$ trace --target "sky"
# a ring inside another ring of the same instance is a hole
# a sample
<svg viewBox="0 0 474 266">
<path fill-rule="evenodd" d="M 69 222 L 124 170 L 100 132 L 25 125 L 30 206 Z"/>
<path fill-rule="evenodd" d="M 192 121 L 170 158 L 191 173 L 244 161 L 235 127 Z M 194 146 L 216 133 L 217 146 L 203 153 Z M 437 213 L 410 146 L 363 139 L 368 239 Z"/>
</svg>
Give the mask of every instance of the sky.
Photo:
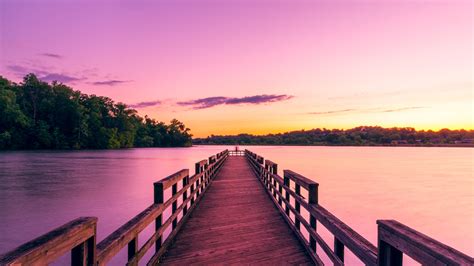
<svg viewBox="0 0 474 266">
<path fill-rule="evenodd" d="M 187 0 L 159 1 L 95 0 L 0 0 L 0 75 L 19 83 L 26 73 L 35 73 L 45 81 L 57 80 L 85 93 L 107 96 L 137 109 L 139 113 L 165 122 L 175 118 L 185 123 L 197 138 L 209 135 L 247 133 L 260 134 L 317 128 L 350 128 L 362 125 L 390 127 L 413 127 L 417 129 L 474 129 L 473 71 L 473 1 L 386 0 L 371 1 L 341 0 L 321 1 L 259 0 L 195 1 Z"/>
</svg>

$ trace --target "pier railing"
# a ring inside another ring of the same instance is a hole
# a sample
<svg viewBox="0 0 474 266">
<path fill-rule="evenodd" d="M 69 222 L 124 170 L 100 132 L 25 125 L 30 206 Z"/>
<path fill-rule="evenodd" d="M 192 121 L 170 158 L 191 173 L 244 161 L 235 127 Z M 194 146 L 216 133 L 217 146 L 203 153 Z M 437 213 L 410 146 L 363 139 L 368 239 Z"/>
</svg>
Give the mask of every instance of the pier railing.
<svg viewBox="0 0 474 266">
<path fill-rule="evenodd" d="M 245 155 L 245 151 L 241 150 L 229 150 L 229 156 L 243 156 Z"/>
<path fill-rule="evenodd" d="M 229 154 L 227 149 L 215 155 L 196 163 L 195 174 L 190 177 L 188 169 L 184 169 L 154 183 L 154 203 L 126 223 L 96 245 L 96 232 L 97 218 L 93 217 L 78 218 L 5 254 L 0 255 L 0 265 L 46 265 L 72 250 L 71 255 L 71 265 L 104 265 L 127 245 L 128 257 L 127 265 L 138 265 L 139 261 L 151 247 L 155 244 L 155 253 L 146 265 L 155 265 L 171 243 L 201 198 Z M 138 236 L 145 228 L 155 221 L 155 230 L 152 236 L 139 248 L 138 243 Z M 171 207 L 171 216 L 163 222 L 163 212 Z M 170 225 L 172 230 L 169 236 L 163 241 L 163 234 Z M 167 189 L 171 189 L 171 197 L 165 201 L 164 194 Z M 179 190 L 178 183 L 182 183 Z M 178 219 L 179 214 L 182 218 Z"/>
<path fill-rule="evenodd" d="M 97 217 L 82 217 L 74 220 L 16 248 L 0 256 L 0 265 L 47 265 L 71 250 L 71 265 L 105 265 L 118 253 L 126 247 L 127 253 L 127 265 L 137 265 L 147 252 L 155 245 L 155 250 L 147 265 L 157 264 L 205 193 L 228 156 L 244 156 L 281 214 L 307 251 L 316 265 L 324 265 L 316 251 L 317 247 L 323 251 L 334 265 L 344 265 L 345 248 L 349 250 L 365 265 L 384 265 L 397 266 L 403 264 L 403 253 L 424 265 L 474 265 L 473 258 L 437 241 L 394 220 L 378 220 L 378 248 L 332 214 L 318 203 L 318 183 L 290 170 L 283 170 L 283 177 L 278 175 L 278 165 L 250 151 L 224 151 L 196 163 L 194 175 L 190 176 L 188 168 L 181 170 L 159 181 L 154 184 L 154 203 L 119 228 L 96 245 L 96 237 Z M 151 236 L 139 247 L 138 238 L 143 230 L 154 223 L 156 227 Z M 317 231 L 317 221 L 333 235 L 332 247 Z M 172 192 L 168 200 L 163 195 Z M 164 219 L 165 210 L 169 217 Z M 163 233 L 169 231 L 169 236 Z"/>
<path fill-rule="evenodd" d="M 474 265 L 474 259 L 456 250 L 418 232 L 394 220 L 379 220 L 378 241 L 378 248 L 320 205 L 318 201 L 318 183 L 290 170 L 283 170 L 283 178 L 278 175 L 278 165 L 246 149 L 245 156 L 250 163 L 255 173 L 262 183 L 283 217 L 310 254 L 315 264 L 324 265 L 316 253 L 317 244 L 321 248 L 334 265 L 344 265 L 344 256 L 345 248 L 349 249 L 364 265 L 386 265 L 395 266 L 402 265 L 402 254 L 404 253 L 424 265 Z M 318 220 L 334 237 L 333 248 L 318 234 L 316 225 Z M 302 213 L 302 207 L 308 215 L 309 219 L 305 218 Z M 308 239 L 303 235 L 302 226 L 308 234 Z"/>
<path fill-rule="evenodd" d="M 96 260 L 96 230 L 97 218 L 93 217 L 80 217 L 49 232 L 20 246 L 12 251 L 0 256 L 0 265 L 47 265 L 71 250 L 71 259 L 72 265 L 92 265 Z"/>
</svg>

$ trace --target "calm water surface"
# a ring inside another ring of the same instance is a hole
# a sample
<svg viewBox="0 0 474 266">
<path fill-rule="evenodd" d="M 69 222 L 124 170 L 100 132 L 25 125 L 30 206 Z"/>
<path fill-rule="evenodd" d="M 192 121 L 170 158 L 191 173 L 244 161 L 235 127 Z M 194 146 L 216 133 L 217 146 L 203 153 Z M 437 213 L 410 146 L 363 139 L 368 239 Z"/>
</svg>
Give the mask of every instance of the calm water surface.
<svg viewBox="0 0 474 266">
<path fill-rule="evenodd" d="M 460 250 L 472 256 L 474 252 L 474 184 L 473 171 L 474 149 L 468 148 L 337 147 L 246 147 L 279 164 L 279 169 L 291 169 L 319 183 L 319 200 L 321 204 L 376 245 L 376 219 L 395 219 Z M 153 202 L 153 183 L 182 168 L 193 168 L 194 163 L 228 147 L 222 146 L 199 146 L 190 148 L 159 148 L 99 151 L 21 152 L 0 152 L 0 254 L 49 230 L 79 216 L 99 216 L 98 233 L 99 241 Z M 322 234 L 330 239 L 328 234 L 321 230 Z"/>
</svg>

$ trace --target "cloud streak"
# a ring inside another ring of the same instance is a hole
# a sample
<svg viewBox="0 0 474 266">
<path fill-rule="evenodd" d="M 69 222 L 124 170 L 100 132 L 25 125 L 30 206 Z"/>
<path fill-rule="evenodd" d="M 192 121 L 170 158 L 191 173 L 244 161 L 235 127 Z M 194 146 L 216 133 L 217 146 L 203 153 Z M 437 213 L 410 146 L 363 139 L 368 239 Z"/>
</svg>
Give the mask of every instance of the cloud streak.
<svg viewBox="0 0 474 266">
<path fill-rule="evenodd" d="M 58 54 L 50 53 L 42 53 L 39 55 L 51 58 L 60 59 L 61 59 L 64 57 Z"/>
<path fill-rule="evenodd" d="M 194 100 L 179 102 L 176 104 L 183 106 L 189 106 L 195 109 L 204 109 L 214 107 L 220 105 L 230 105 L 251 104 L 255 104 L 253 105 L 268 103 L 284 101 L 293 98 L 293 96 L 284 94 L 282 95 L 273 95 L 262 94 L 264 95 L 259 95 L 240 97 L 225 97 L 221 96 L 213 97 L 202 98 Z"/>
<path fill-rule="evenodd" d="M 102 86 L 115 86 L 130 82 L 132 81 L 130 80 L 116 80 L 110 79 L 112 80 L 107 80 L 92 82 L 93 85 Z"/>
<path fill-rule="evenodd" d="M 426 108 L 424 107 L 418 106 L 414 106 L 412 107 L 407 107 L 392 109 L 388 109 L 381 111 L 384 112 L 397 112 L 409 110 L 420 109 Z"/>
<path fill-rule="evenodd" d="M 310 112 L 306 114 L 315 115 L 340 115 L 356 113 L 383 113 L 400 112 L 409 110 L 422 109 L 426 108 L 428 107 L 416 106 L 410 106 L 408 107 L 403 107 L 390 109 L 378 108 L 354 108 L 348 109 L 334 110 L 324 111 Z"/>
<path fill-rule="evenodd" d="M 18 77 L 22 78 L 27 74 L 32 73 L 36 74 L 40 80 L 47 82 L 57 81 L 63 83 L 73 83 L 82 80 L 86 79 L 83 77 L 68 74 L 49 71 L 42 69 L 38 69 L 24 66 L 20 65 L 8 65 L 6 68 L 12 72 Z"/>
<path fill-rule="evenodd" d="M 129 107 L 134 108 L 144 108 L 159 105 L 162 103 L 160 100 L 155 100 L 157 101 L 151 101 L 141 102 L 133 104 L 130 104 Z"/>
<path fill-rule="evenodd" d="M 54 73 L 47 73 L 47 74 L 40 76 L 39 75 L 39 79 L 47 82 L 58 81 L 62 83 L 66 83 L 78 81 L 82 80 L 85 78 L 71 76 L 66 74 Z"/>
</svg>

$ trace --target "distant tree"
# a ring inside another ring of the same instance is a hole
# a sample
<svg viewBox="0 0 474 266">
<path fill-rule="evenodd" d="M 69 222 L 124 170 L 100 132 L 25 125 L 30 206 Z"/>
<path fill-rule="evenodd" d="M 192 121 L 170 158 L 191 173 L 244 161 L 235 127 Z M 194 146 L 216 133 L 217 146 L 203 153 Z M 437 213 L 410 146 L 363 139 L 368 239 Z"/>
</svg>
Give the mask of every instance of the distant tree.
<svg viewBox="0 0 474 266">
<path fill-rule="evenodd" d="M 33 74 L 29 74 L 24 77 L 22 84 L 15 84 L 0 76 L 0 149 L 81 149 L 85 148 L 100 149 L 109 149 L 139 147 L 160 147 L 191 146 L 192 136 L 183 123 L 175 119 L 168 125 L 154 120 L 147 117 L 143 118 L 137 115 L 137 111 L 122 103 L 116 103 L 108 97 L 84 94 L 56 81 L 49 84 L 40 80 Z"/>
</svg>

